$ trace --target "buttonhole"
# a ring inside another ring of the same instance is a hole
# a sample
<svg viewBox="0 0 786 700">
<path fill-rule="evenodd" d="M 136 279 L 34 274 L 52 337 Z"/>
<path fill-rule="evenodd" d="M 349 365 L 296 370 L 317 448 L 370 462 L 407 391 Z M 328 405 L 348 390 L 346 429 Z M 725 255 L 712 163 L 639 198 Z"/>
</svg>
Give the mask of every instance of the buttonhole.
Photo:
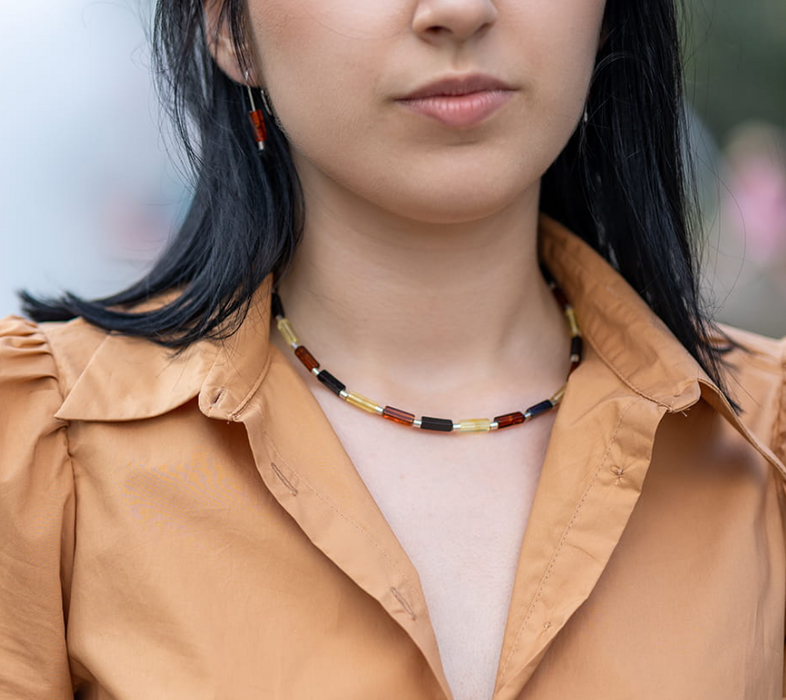
<svg viewBox="0 0 786 700">
<path fill-rule="evenodd" d="M 270 465 L 274 473 L 285 486 L 289 491 L 293 495 L 297 495 L 298 491 L 296 487 L 290 482 L 277 466 L 275 463 L 271 462 Z"/>
<path fill-rule="evenodd" d="M 412 620 L 416 620 L 416 615 L 411 607 L 395 587 L 391 587 L 390 591 L 410 616 Z"/>
</svg>

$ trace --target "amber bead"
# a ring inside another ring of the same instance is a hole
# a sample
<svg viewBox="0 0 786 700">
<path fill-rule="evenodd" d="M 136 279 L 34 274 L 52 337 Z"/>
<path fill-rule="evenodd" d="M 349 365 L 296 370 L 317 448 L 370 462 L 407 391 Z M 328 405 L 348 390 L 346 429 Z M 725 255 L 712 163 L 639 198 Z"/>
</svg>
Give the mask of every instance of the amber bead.
<svg viewBox="0 0 786 700">
<path fill-rule="evenodd" d="M 453 429 L 453 421 L 448 419 L 443 419 L 423 416 L 421 419 L 421 429 L 442 432 L 451 432 Z"/>
<path fill-rule="evenodd" d="M 497 423 L 498 429 L 502 429 L 523 423 L 525 422 L 525 417 L 523 413 L 519 412 L 513 412 L 513 413 L 502 415 L 494 418 L 494 422 Z"/>
<path fill-rule="evenodd" d="M 583 340 L 581 336 L 576 336 L 571 339 L 571 356 L 576 356 L 579 360 L 582 358 L 583 350 Z"/>
<path fill-rule="evenodd" d="M 382 409 L 377 403 L 370 399 L 354 392 L 345 392 L 346 394 L 345 400 L 356 407 L 370 413 L 379 413 Z"/>
<path fill-rule="evenodd" d="M 459 432 L 486 432 L 491 430 L 491 421 L 488 419 L 467 419 L 458 421 Z"/>
<path fill-rule="evenodd" d="M 285 317 L 284 309 L 279 295 L 274 292 L 271 298 L 271 308 L 272 314 L 274 318 Z"/>
<path fill-rule="evenodd" d="M 257 110 L 249 113 L 250 118 L 254 131 L 255 138 L 258 144 L 264 144 L 267 138 L 267 133 L 263 110 Z"/>
<path fill-rule="evenodd" d="M 546 400 L 535 405 L 527 409 L 525 415 L 532 419 L 553 409 L 554 405 L 550 400 Z"/>
<path fill-rule="evenodd" d="M 299 344 L 299 340 L 289 321 L 285 318 L 280 318 L 277 323 L 278 328 L 288 345 L 296 348 Z"/>
<path fill-rule="evenodd" d="M 344 384 L 326 370 L 322 370 L 317 376 L 316 374 L 318 380 L 325 385 L 325 386 L 336 394 L 340 396 L 342 391 L 346 390 L 346 385 Z"/>
<path fill-rule="evenodd" d="M 564 309 L 570 305 L 569 301 L 560 287 L 556 285 L 552 287 L 552 293 L 555 298 L 559 304 L 561 308 Z"/>
<path fill-rule="evenodd" d="M 382 416 L 394 422 L 412 426 L 415 420 L 415 415 L 386 405 L 383 410 Z"/>
<path fill-rule="evenodd" d="M 296 355 L 302 363 L 310 372 L 320 367 L 320 364 L 307 349 L 305 346 L 300 346 L 294 350 Z"/>
<path fill-rule="evenodd" d="M 574 309 L 571 307 L 567 307 L 564 312 L 568 320 L 570 328 L 571 336 L 575 337 L 581 335 L 581 333 L 576 317 Z"/>
</svg>

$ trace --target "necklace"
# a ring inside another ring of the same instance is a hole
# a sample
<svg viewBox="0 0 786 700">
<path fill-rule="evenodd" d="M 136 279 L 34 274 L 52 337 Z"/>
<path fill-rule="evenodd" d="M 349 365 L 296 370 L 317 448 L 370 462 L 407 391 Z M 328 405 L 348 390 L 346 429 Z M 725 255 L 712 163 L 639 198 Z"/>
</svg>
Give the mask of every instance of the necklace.
<svg viewBox="0 0 786 700">
<path fill-rule="evenodd" d="M 499 430 L 527 422 L 552 410 L 561 402 L 567 385 L 567 380 L 553 396 L 522 411 L 516 411 L 489 419 L 472 419 L 456 421 L 424 416 L 418 419 L 414 414 L 387 405 L 383 406 L 368 398 L 352 391 L 347 391 L 346 385 L 325 369 L 320 368 L 320 364 L 299 339 L 289 320 L 285 316 L 283 305 L 277 292 L 272 293 L 272 312 L 276 319 L 279 332 L 301 362 L 321 383 L 346 402 L 366 412 L 380 416 L 395 423 L 424 430 L 440 432 L 485 432 Z M 582 335 L 573 307 L 546 267 L 541 264 L 541 271 L 566 318 L 571 337 L 569 377 L 581 362 L 583 351 Z"/>
</svg>

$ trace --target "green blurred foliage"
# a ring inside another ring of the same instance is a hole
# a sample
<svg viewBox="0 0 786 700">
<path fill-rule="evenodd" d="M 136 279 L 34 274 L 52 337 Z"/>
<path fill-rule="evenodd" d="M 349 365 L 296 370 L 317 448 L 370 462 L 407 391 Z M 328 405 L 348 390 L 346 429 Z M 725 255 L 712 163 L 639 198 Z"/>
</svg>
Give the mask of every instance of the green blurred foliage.
<svg viewBox="0 0 786 700">
<path fill-rule="evenodd" d="M 686 12 L 683 18 L 687 96 L 697 113 L 714 137 L 722 144 L 733 126 L 747 119 L 759 119 L 786 128 L 786 0 L 685 0 Z"/>
</svg>

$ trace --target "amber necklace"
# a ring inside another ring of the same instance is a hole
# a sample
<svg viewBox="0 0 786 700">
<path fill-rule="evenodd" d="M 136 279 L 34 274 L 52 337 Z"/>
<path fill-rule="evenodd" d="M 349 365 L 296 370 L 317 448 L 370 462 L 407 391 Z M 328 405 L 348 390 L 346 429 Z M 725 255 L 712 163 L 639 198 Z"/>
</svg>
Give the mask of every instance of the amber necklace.
<svg viewBox="0 0 786 700">
<path fill-rule="evenodd" d="M 284 339 L 304 366 L 324 385 L 339 397 L 357 408 L 399 424 L 420 429 L 441 432 L 485 432 L 498 430 L 525 423 L 552 410 L 561 402 L 568 381 L 551 397 L 526 409 L 498 416 L 493 419 L 470 419 L 457 421 L 424 416 L 418 419 L 414 414 L 387 405 L 383 406 L 357 393 L 347 390 L 346 385 L 325 369 L 321 369 L 320 364 L 299 339 L 286 315 L 279 294 L 272 292 L 272 312 L 277 322 L 277 327 Z M 541 264 L 541 271 L 566 318 L 571 338 L 569 375 L 581 364 L 583 348 L 582 336 L 573 307 L 546 267 Z"/>
</svg>

